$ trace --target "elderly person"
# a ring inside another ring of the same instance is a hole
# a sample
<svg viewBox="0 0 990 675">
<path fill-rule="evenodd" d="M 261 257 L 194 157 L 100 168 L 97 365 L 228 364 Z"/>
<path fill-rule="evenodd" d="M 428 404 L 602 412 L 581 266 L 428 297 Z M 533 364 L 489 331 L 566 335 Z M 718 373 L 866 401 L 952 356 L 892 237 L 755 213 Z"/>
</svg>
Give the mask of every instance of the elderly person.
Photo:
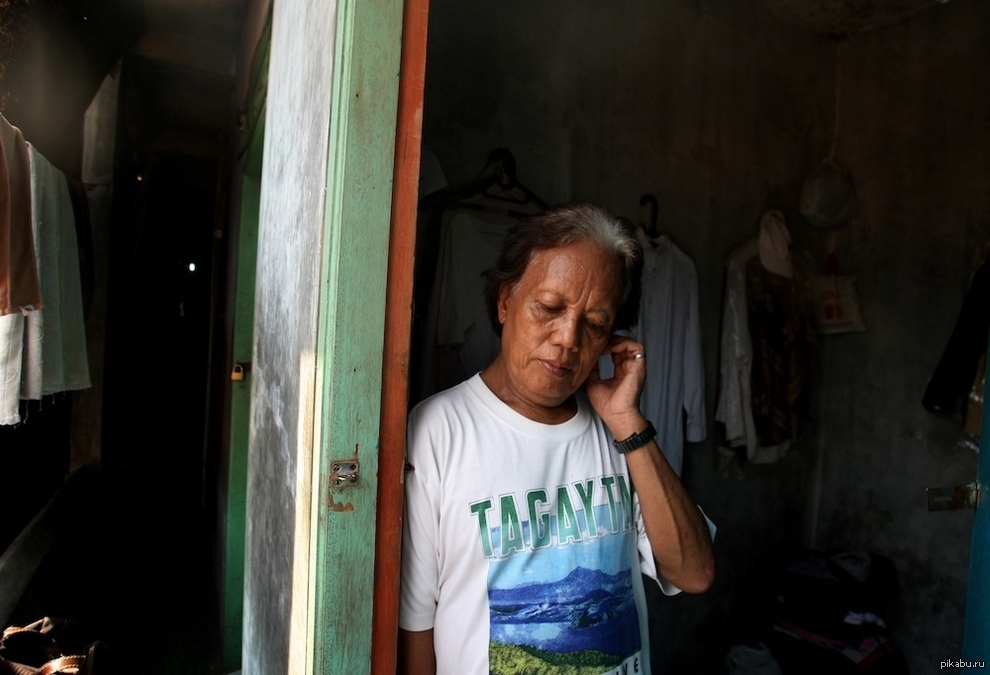
<svg viewBox="0 0 990 675">
<path fill-rule="evenodd" d="M 649 363 L 639 342 L 613 333 L 636 322 L 641 247 L 627 225 L 595 206 L 578 204 L 561 206 L 521 223 L 509 237 L 489 279 L 486 294 L 493 325 L 501 337 L 501 351 L 490 365 L 466 381 L 419 404 L 409 417 L 399 654 L 401 672 L 464 675 L 546 672 L 649 673 L 647 622 L 642 573 L 656 580 L 665 593 L 706 591 L 714 579 L 714 561 L 709 523 L 685 490 L 654 441 L 655 430 L 637 407 Z M 602 356 L 611 358 L 613 375 L 604 379 L 597 367 Z"/>
</svg>

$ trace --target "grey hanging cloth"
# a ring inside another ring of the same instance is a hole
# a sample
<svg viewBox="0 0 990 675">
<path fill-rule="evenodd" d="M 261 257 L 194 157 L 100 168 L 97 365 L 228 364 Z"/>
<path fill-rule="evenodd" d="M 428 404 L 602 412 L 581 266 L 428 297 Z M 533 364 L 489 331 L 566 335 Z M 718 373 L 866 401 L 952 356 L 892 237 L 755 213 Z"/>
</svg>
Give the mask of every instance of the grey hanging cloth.
<svg viewBox="0 0 990 675">
<path fill-rule="evenodd" d="M 990 267 L 985 259 L 974 276 L 955 325 L 922 399 L 922 405 L 928 410 L 935 413 L 950 413 L 962 410 L 973 383 L 980 357 L 986 353 L 990 331 Z"/>
</svg>

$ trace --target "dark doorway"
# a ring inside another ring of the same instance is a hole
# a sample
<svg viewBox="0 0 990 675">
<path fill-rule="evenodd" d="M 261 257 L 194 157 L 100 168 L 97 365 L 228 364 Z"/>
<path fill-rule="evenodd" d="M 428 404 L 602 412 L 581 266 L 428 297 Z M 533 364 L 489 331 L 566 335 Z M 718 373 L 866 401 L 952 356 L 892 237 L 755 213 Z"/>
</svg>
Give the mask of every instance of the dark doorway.
<svg viewBox="0 0 990 675">
<path fill-rule="evenodd" d="M 128 178 L 134 189 L 117 204 L 111 258 L 103 461 L 104 469 L 140 486 L 149 516 L 162 515 L 173 527 L 181 517 L 195 523 L 203 502 L 204 445 L 211 296 L 211 258 L 217 166 L 213 159 L 168 156 L 155 158 Z"/>
</svg>

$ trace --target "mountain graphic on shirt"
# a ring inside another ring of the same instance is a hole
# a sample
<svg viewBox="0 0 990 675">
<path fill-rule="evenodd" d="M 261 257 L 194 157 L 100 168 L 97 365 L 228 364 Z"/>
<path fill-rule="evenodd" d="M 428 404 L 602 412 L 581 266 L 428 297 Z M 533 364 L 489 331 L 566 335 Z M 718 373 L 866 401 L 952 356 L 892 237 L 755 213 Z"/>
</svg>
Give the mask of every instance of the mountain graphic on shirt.
<svg viewBox="0 0 990 675">
<path fill-rule="evenodd" d="M 597 666 L 588 672 L 606 672 L 640 649 L 640 633 L 633 593 L 631 572 L 627 569 L 614 574 L 578 566 L 561 580 L 521 584 L 515 587 L 489 588 L 491 638 L 490 663 L 493 672 L 496 663 L 516 647 L 514 659 L 517 663 L 522 653 L 540 661 L 542 670 L 549 664 L 560 666 Z M 513 668 L 502 672 L 523 672 Z"/>
</svg>

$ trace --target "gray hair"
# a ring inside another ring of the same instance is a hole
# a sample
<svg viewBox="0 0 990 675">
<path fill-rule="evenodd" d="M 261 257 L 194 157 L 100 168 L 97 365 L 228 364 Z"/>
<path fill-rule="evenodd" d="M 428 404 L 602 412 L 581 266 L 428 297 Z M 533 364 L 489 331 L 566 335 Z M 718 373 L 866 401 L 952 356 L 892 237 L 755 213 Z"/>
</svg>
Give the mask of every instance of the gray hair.
<svg viewBox="0 0 990 675">
<path fill-rule="evenodd" d="M 486 271 L 485 296 L 489 317 L 496 334 L 501 335 L 502 326 L 498 319 L 498 302 L 501 291 L 505 286 L 515 286 L 525 273 L 534 253 L 582 242 L 592 243 L 615 255 L 623 270 L 624 282 L 622 300 L 613 328 L 617 330 L 630 328 L 637 323 L 640 294 L 640 277 L 643 253 L 632 224 L 627 220 L 613 216 L 603 208 L 583 203 L 568 203 L 553 208 L 520 222 L 509 234 L 493 269 Z"/>
</svg>

